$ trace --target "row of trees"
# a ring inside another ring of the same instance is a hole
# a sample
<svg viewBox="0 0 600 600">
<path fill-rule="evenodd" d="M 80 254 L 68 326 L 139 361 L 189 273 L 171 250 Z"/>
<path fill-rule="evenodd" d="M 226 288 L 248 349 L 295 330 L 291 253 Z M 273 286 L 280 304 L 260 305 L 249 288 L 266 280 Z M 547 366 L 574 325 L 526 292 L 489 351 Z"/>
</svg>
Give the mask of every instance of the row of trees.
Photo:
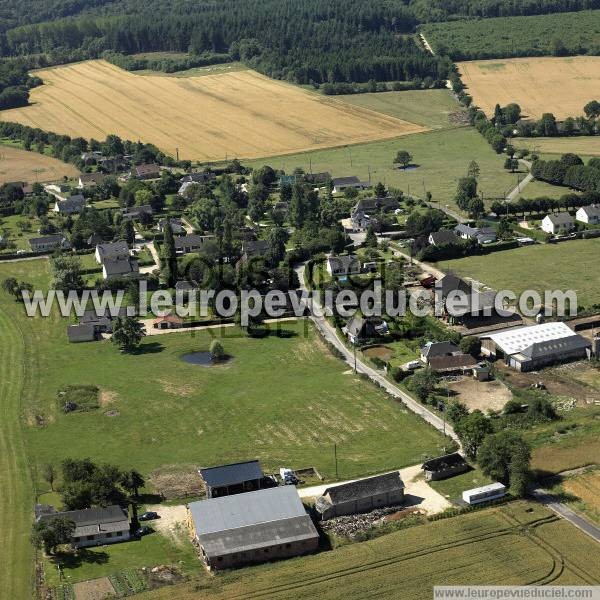
<svg viewBox="0 0 600 600">
<path fill-rule="evenodd" d="M 34 87 L 41 84 L 41 79 L 36 76 L 30 76 L 28 72 L 28 67 L 26 62 L 22 60 L 13 61 L 5 60 L 0 60 L 0 110 L 18 107 L 27 105 L 29 100 L 29 90 Z"/>
<path fill-rule="evenodd" d="M 560 199 L 543 197 L 535 198 L 523 198 L 510 202 L 503 202 L 497 201 L 492 204 L 491 211 L 501 216 L 510 215 L 520 215 L 524 218 L 526 214 L 546 214 L 549 212 L 560 210 L 572 210 L 584 206 L 588 206 L 600 202 L 600 193 L 596 192 L 589 192 L 581 195 L 573 194 L 565 194 Z"/>
<path fill-rule="evenodd" d="M 578 190 L 588 192 L 600 192 L 600 159 L 596 158 L 590 159 L 587 164 L 584 164 L 582 159 L 577 155 L 568 153 L 564 155 L 558 160 L 552 160 L 548 161 L 538 160 L 533 163 L 531 172 L 535 178 L 556 185 L 565 186 Z"/>
</svg>

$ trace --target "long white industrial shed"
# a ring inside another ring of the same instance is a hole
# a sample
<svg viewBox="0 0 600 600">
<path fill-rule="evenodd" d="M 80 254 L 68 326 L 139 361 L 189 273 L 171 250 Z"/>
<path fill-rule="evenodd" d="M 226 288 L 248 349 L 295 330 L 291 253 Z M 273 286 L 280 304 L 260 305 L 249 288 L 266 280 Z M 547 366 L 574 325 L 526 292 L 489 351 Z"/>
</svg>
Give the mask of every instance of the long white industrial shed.
<svg viewBox="0 0 600 600">
<path fill-rule="evenodd" d="M 587 339 L 576 333 L 563 322 L 550 322 L 538 325 L 516 328 L 482 337 L 482 352 L 493 357 L 503 357 L 509 366 L 521 371 L 529 371 L 551 364 L 586 357 L 591 344 Z"/>
</svg>

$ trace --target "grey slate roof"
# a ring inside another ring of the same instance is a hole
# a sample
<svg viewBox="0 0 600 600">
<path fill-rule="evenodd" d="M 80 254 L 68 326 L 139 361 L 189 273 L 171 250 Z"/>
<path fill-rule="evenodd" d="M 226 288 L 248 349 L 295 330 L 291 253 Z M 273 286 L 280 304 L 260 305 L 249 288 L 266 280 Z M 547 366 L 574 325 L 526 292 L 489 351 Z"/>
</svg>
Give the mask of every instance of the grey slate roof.
<svg viewBox="0 0 600 600">
<path fill-rule="evenodd" d="M 432 244 L 437 246 L 438 245 L 457 243 L 459 240 L 453 231 L 449 230 L 441 229 L 440 231 L 434 232 L 430 234 L 430 239 Z"/>
<path fill-rule="evenodd" d="M 242 253 L 250 257 L 264 254 L 268 251 L 269 247 L 268 241 L 264 240 L 257 240 L 253 241 L 244 241 L 242 244 Z"/>
<path fill-rule="evenodd" d="M 247 481 L 260 479 L 264 476 L 258 460 L 252 460 L 243 462 L 230 464 L 226 465 L 200 469 L 199 473 L 206 484 L 211 487 L 219 487 L 238 484 Z"/>
<path fill-rule="evenodd" d="M 118 258 L 114 259 L 108 258 L 103 260 L 103 265 L 107 278 L 140 273 L 139 272 L 139 268 L 137 260 L 130 257 Z"/>
<path fill-rule="evenodd" d="M 332 184 L 335 186 L 339 186 L 360 184 L 360 179 L 356 176 L 349 176 L 347 177 L 341 177 L 332 179 Z"/>
<path fill-rule="evenodd" d="M 99 244 L 96 249 L 97 249 L 100 258 L 103 262 L 108 259 L 112 259 L 129 256 L 129 247 L 126 241 L 119 241 L 113 243 Z"/>
<path fill-rule="evenodd" d="M 471 292 L 471 286 L 463 280 L 452 274 L 447 274 L 435 283 L 435 287 L 436 293 L 440 293 L 442 298 L 446 298 L 451 291 L 460 290 L 468 294 Z"/>
<path fill-rule="evenodd" d="M 454 453 L 434 458 L 424 462 L 421 468 L 424 470 L 433 471 L 443 470 L 455 466 L 465 464 L 466 462 L 463 456 L 458 453 Z"/>
<path fill-rule="evenodd" d="M 105 533 L 119 531 L 124 531 L 129 529 L 129 519 L 125 510 L 116 505 L 105 507 L 98 507 L 80 510 L 69 511 L 47 514 L 43 514 L 39 517 L 38 521 L 51 521 L 55 518 L 62 517 L 69 519 L 75 523 L 76 529 L 74 533 L 74 537 L 79 537 L 101 533 Z"/>
<path fill-rule="evenodd" d="M 471 368 L 476 366 L 479 361 L 469 354 L 460 354 L 449 356 L 440 356 L 431 358 L 429 364 L 433 371 L 440 372 Z"/>
<path fill-rule="evenodd" d="M 69 342 L 80 342 L 91 341 L 95 339 L 95 328 L 93 323 L 81 323 L 77 325 L 69 325 L 67 328 L 67 335 Z"/>
<path fill-rule="evenodd" d="M 573 219 L 568 212 L 562 212 L 558 213 L 552 213 L 546 216 L 554 225 L 569 224 L 573 223 Z"/>
<path fill-rule="evenodd" d="M 445 341 L 441 342 L 430 342 L 425 345 L 421 350 L 421 352 L 425 358 L 429 359 L 435 357 L 445 356 L 453 354 L 459 352 L 459 347 L 455 344 L 449 341 Z"/>
<path fill-rule="evenodd" d="M 79 195 L 73 195 L 68 198 L 64 200 L 57 200 L 56 205 L 59 212 L 65 213 L 80 212 L 85 208 L 86 204 L 86 200 L 82 195 L 78 194 Z"/>
<path fill-rule="evenodd" d="M 30 239 L 29 241 L 30 245 L 34 251 L 37 246 L 53 244 L 62 248 L 70 248 L 70 244 L 62 234 L 54 234 Z"/>
<path fill-rule="evenodd" d="M 333 504 L 341 503 L 358 500 L 365 498 L 392 491 L 403 490 L 405 486 L 398 471 L 390 473 L 376 476 L 328 488 L 324 491 L 323 496 L 329 496 Z"/>
<path fill-rule="evenodd" d="M 331 266 L 332 270 L 335 271 L 341 270 L 345 272 L 357 266 L 360 266 L 360 262 L 357 255 L 351 254 L 350 255 L 332 256 L 328 258 L 328 262 Z"/>
</svg>

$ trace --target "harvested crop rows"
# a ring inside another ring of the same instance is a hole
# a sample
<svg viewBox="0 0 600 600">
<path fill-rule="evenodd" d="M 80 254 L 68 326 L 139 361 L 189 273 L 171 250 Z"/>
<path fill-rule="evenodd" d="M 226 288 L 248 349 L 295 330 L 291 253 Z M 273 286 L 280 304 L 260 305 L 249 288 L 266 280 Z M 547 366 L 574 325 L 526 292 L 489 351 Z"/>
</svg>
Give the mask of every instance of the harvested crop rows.
<svg viewBox="0 0 600 600">
<path fill-rule="evenodd" d="M 588 56 L 558 58 L 551 57 L 507 59 L 486 61 L 471 61 L 458 63 L 461 76 L 475 104 L 491 116 L 497 103 L 502 106 L 515 102 L 520 105 L 524 116 L 528 118 L 540 118 L 543 113 L 550 112 L 560 119 L 582 115 L 584 105 L 596 98 L 600 97 L 600 57 Z"/>
<path fill-rule="evenodd" d="M 179 78 L 135 75 L 101 60 L 97 60 L 37 72 L 46 84 L 31 91 L 32 106 L 2 112 L 3 119 L 74 136 L 101 139 L 112 132 L 123 138 L 153 143 L 172 156 L 178 148 L 181 159 L 218 160 L 228 157 L 251 158 L 388 138 L 423 131 L 423 127 L 405 121 L 304 91 L 291 85 L 270 79 L 252 71 L 233 72 L 211 76 Z"/>
<path fill-rule="evenodd" d="M 0 183 L 21 181 L 26 182 L 33 182 L 37 181 L 44 182 L 59 180 L 64 176 L 73 177 L 78 174 L 78 170 L 73 166 L 51 157 L 8 146 L 0 145 Z"/>
</svg>

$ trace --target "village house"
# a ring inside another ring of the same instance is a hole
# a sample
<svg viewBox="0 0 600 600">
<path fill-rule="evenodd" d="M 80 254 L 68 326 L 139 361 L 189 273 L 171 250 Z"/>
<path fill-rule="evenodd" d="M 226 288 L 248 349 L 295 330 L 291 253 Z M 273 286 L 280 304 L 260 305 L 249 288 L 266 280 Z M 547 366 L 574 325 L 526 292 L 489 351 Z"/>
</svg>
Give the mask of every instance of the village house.
<svg viewBox="0 0 600 600">
<path fill-rule="evenodd" d="M 183 233 L 185 230 L 181 219 L 172 217 L 170 218 L 166 218 L 160 219 L 158 223 L 157 228 L 161 233 L 164 233 L 168 224 L 170 225 L 172 233 L 176 235 Z"/>
<path fill-rule="evenodd" d="M 349 255 L 333 256 L 327 257 L 326 268 L 327 272 L 333 277 L 342 277 L 361 273 L 361 263 L 357 255 L 351 254 Z"/>
<path fill-rule="evenodd" d="M 126 541 L 130 539 L 130 524 L 127 512 L 121 507 L 116 505 L 61 512 L 55 511 L 53 506 L 36 505 L 36 521 L 50 522 L 54 519 L 60 517 L 68 519 L 75 523 L 75 530 L 70 541 L 74 547 L 79 548 L 102 545 Z"/>
<path fill-rule="evenodd" d="M 354 231 L 365 231 L 371 223 L 373 216 L 379 213 L 384 213 L 393 211 L 399 208 L 399 203 L 397 199 L 392 197 L 361 198 L 353 208 L 351 214 L 351 218 L 352 226 Z"/>
<path fill-rule="evenodd" d="M 424 472 L 426 481 L 434 481 L 446 479 L 466 472 L 471 469 L 470 465 L 466 462 L 463 456 L 458 453 L 451 454 L 442 456 L 425 461 L 421 467 Z"/>
<path fill-rule="evenodd" d="M 350 343 L 355 344 L 365 340 L 377 338 L 388 334 L 388 324 L 380 317 L 363 317 L 356 314 L 342 330 L 347 336 Z"/>
<path fill-rule="evenodd" d="M 95 257 L 97 263 L 101 264 L 108 259 L 123 259 L 130 256 L 130 252 L 129 247 L 126 241 L 121 240 L 116 242 L 99 244 L 96 246 Z"/>
<path fill-rule="evenodd" d="M 331 174 L 328 172 L 319 172 L 317 173 L 308 173 L 304 175 L 304 179 L 308 184 L 317 186 L 321 187 L 326 185 L 331 179 Z"/>
<path fill-rule="evenodd" d="M 97 186 L 102 184 L 105 180 L 107 176 L 105 174 L 98 172 L 92 173 L 83 173 L 79 176 L 77 188 L 81 190 L 93 188 Z"/>
<path fill-rule="evenodd" d="M 483 245 L 495 242 L 497 241 L 497 235 L 496 230 L 492 227 L 474 227 L 464 224 L 459 224 L 454 229 L 454 233 L 459 237 L 465 240 L 470 240 L 475 239 L 479 244 Z"/>
<path fill-rule="evenodd" d="M 332 179 L 332 187 L 333 193 L 339 193 L 343 192 L 348 189 L 353 189 L 362 190 L 367 189 L 371 187 L 369 183 L 361 181 L 358 177 L 354 176 L 345 177 L 335 178 Z"/>
<path fill-rule="evenodd" d="M 344 484 L 329 487 L 316 499 L 315 508 L 324 521 L 338 516 L 369 512 L 375 509 L 403 504 L 404 498 L 404 485 L 398 470 L 391 473 L 367 478 Z"/>
<path fill-rule="evenodd" d="M 537 325 L 511 329 L 482 337 L 482 354 L 495 359 L 503 360 L 510 367 L 521 372 L 532 371 L 551 365 L 573 360 L 582 359 L 591 356 L 592 343 L 575 332 L 562 322 L 549 322 Z"/>
<path fill-rule="evenodd" d="M 459 239 L 452 230 L 440 229 L 439 231 L 430 233 L 428 240 L 429 244 L 437 247 L 450 244 L 455 244 L 459 242 Z"/>
<path fill-rule="evenodd" d="M 180 179 L 180 187 L 178 190 L 178 195 L 183 195 L 191 185 L 192 186 L 195 184 L 205 184 L 215 180 L 216 176 L 215 173 L 207 172 L 194 172 L 186 175 Z"/>
<path fill-rule="evenodd" d="M 33 252 L 45 252 L 55 250 L 57 249 L 66 250 L 71 248 L 69 241 L 61 234 L 54 234 L 30 239 L 29 243 Z"/>
<path fill-rule="evenodd" d="M 541 229 L 545 232 L 553 235 L 566 234 L 570 233 L 574 228 L 574 219 L 566 212 L 559 213 L 553 213 L 546 216 L 541 223 Z"/>
<path fill-rule="evenodd" d="M 43 189 L 46 193 L 52 196 L 59 201 L 63 201 L 71 196 L 71 187 L 66 184 L 46 184 Z"/>
<path fill-rule="evenodd" d="M 86 208 L 86 201 L 82 194 L 76 194 L 78 195 L 73 195 L 63 200 L 56 200 L 54 207 L 54 212 L 61 214 L 68 215 L 80 213 Z"/>
<path fill-rule="evenodd" d="M 183 236 L 176 236 L 174 239 L 176 255 L 182 255 L 198 251 L 207 241 L 216 239 L 214 235 L 207 235 L 190 234 Z"/>
<path fill-rule="evenodd" d="M 590 225 L 596 225 L 600 224 L 600 205 L 593 204 L 589 206 L 579 208 L 576 214 L 576 220 Z"/>
<path fill-rule="evenodd" d="M 318 548 L 319 535 L 310 517 L 307 513 L 294 486 L 281 486 L 237 495 L 214 498 L 188 504 L 188 522 L 192 535 L 200 550 L 201 557 L 209 569 L 222 569 L 286 558 L 313 552 Z"/>
<path fill-rule="evenodd" d="M 103 278 L 106 280 L 116 278 L 128 278 L 137 277 L 139 274 L 139 267 L 137 259 L 130 256 L 123 258 L 105 259 L 102 264 L 102 268 Z"/>
<path fill-rule="evenodd" d="M 153 322 L 153 328 L 161 330 L 178 329 L 182 328 L 184 324 L 184 320 L 180 317 L 176 315 L 166 315 L 156 318 Z"/>
<path fill-rule="evenodd" d="M 94 325 L 90 323 L 81 323 L 79 324 L 71 325 L 67 326 L 67 338 L 69 343 L 78 343 L 94 341 L 98 338 L 96 332 Z"/>
<path fill-rule="evenodd" d="M 421 349 L 420 357 L 422 362 L 426 364 L 433 358 L 446 357 L 456 355 L 461 353 L 459 347 L 455 344 L 449 341 L 443 341 L 441 342 L 427 342 Z"/>
<path fill-rule="evenodd" d="M 207 498 L 213 498 L 252 491 L 260 489 L 263 481 L 264 476 L 258 460 L 253 460 L 208 468 L 199 469 L 199 473 L 205 487 Z"/>
<path fill-rule="evenodd" d="M 253 258 L 263 257 L 267 255 L 270 247 L 268 241 L 264 240 L 249 240 L 243 242 L 241 250 L 242 254 L 236 266 L 240 265 L 247 262 Z"/>
<path fill-rule="evenodd" d="M 123 220 L 140 219 L 143 214 L 149 217 L 152 217 L 154 212 L 152 207 L 149 205 L 140 205 L 138 206 L 132 206 L 127 208 L 121 209 L 121 212 Z"/>
<path fill-rule="evenodd" d="M 149 164 L 134 165 L 131 170 L 128 176 L 129 179 L 147 180 L 156 179 L 160 177 L 160 166 L 156 164 L 153 163 Z"/>
</svg>

